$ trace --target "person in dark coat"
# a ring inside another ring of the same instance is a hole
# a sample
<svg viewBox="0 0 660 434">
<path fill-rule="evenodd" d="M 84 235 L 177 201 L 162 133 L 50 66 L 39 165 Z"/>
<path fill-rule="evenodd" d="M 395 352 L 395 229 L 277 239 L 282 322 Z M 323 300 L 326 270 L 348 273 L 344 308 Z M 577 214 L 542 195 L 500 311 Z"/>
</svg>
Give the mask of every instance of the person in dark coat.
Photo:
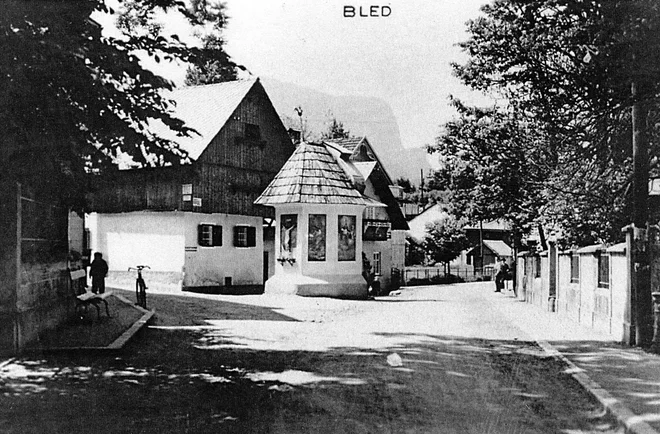
<svg viewBox="0 0 660 434">
<path fill-rule="evenodd" d="M 105 292 L 105 278 L 108 272 L 108 265 L 106 261 L 102 258 L 102 255 L 99 251 L 94 254 L 94 259 L 90 266 L 90 270 L 89 274 L 92 280 L 92 292 L 96 294 L 97 293 L 101 293 L 101 294 Z"/>
<path fill-rule="evenodd" d="M 509 268 L 506 263 L 505 258 L 499 258 L 497 263 L 496 268 L 495 280 L 496 288 L 495 292 L 501 292 L 504 287 L 504 282 L 508 275 Z"/>
</svg>

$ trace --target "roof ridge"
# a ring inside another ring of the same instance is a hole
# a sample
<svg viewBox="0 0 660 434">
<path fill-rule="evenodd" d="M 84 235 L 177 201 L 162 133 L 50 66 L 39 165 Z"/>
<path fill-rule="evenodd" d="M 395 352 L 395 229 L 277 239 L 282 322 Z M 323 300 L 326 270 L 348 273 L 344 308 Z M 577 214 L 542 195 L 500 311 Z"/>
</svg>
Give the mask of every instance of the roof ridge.
<svg viewBox="0 0 660 434">
<path fill-rule="evenodd" d="M 172 90 L 175 92 L 191 89 L 206 87 L 217 87 L 229 84 L 254 82 L 260 81 L 258 76 L 257 78 L 231 80 L 220 82 L 203 84 L 187 85 L 180 87 L 176 87 Z"/>
</svg>

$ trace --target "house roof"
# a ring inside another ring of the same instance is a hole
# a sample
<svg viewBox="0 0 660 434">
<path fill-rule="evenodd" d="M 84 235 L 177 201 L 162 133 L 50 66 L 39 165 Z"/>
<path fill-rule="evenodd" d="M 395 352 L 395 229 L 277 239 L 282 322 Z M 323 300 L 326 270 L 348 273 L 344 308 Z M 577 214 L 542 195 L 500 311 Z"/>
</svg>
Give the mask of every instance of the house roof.
<svg viewBox="0 0 660 434">
<path fill-rule="evenodd" d="M 369 142 L 366 136 L 360 138 L 328 139 L 323 142 L 338 149 L 342 152 L 346 152 L 350 153 L 355 164 L 355 160 L 359 154 L 356 150 L 360 144 L 364 143 L 368 149 L 370 154 L 367 158 L 374 159 L 369 161 L 376 161 L 380 166 L 381 171 L 383 172 L 389 185 L 393 185 L 392 180 L 383 165 L 374 149 Z"/>
<path fill-rule="evenodd" d="M 489 230 L 510 231 L 510 225 L 506 222 L 502 220 L 495 220 L 491 221 L 483 221 L 483 230 Z M 473 225 L 468 225 L 463 228 L 465 229 L 473 229 L 480 230 L 480 224 L 475 224 Z"/>
<path fill-rule="evenodd" d="M 509 256 L 509 257 L 513 255 L 513 252 L 510 246 L 503 241 L 499 240 L 483 240 L 484 245 L 490 249 L 494 253 L 498 256 L 503 257 Z"/>
<path fill-rule="evenodd" d="M 358 138 L 354 137 L 353 138 L 335 139 L 329 139 L 325 141 L 336 144 L 352 152 L 354 151 L 361 142 L 365 140 L 365 137 Z"/>
<path fill-rule="evenodd" d="M 187 87 L 175 90 L 166 96 L 172 99 L 176 104 L 173 115 L 185 122 L 187 126 L 197 131 L 199 134 L 191 132 L 189 137 L 179 136 L 160 121 L 151 122 L 149 128 L 152 132 L 162 137 L 176 142 L 183 150 L 187 151 L 191 159 L 196 160 L 226 123 L 247 94 L 258 81 L 258 79 L 232 81 L 207 85 Z"/>
<path fill-rule="evenodd" d="M 364 197 L 354 186 L 349 176 L 325 145 L 317 143 L 302 142 L 268 186 L 254 203 L 262 205 L 273 205 L 291 203 L 330 204 L 347 204 L 377 206 L 384 206 L 380 202 Z"/>
<path fill-rule="evenodd" d="M 436 204 L 426 209 L 420 214 L 408 222 L 409 228 L 407 235 L 418 241 L 423 240 L 426 235 L 426 228 L 427 224 L 446 219 L 449 215 L 440 204 Z"/>
<path fill-rule="evenodd" d="M 483 240 L 483 245 L 496 255 L 496 256 L 501 257 L 509 257 L 513 256 L 513 251 L 510 246 L 503 241 L 499 240 Z M 478 254 L 479 246 L 475 246 L 467 251 L 466 255 L 473 255 Z"/>
</svg>

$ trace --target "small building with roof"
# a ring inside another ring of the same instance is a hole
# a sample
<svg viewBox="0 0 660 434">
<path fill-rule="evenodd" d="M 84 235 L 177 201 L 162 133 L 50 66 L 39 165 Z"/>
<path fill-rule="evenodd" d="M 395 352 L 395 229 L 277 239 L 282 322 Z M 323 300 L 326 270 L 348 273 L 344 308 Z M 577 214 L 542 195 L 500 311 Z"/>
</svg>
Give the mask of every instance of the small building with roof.
<svg viewBox="0 0 660 434">
<path fill-rule="evenodd" d="M 365 180 L 348 158 L 348 154 L 340 152 L 322 143 L 302 142 L 269 185 L 254 203 L 275 208 L 275 219 L 278 223 L 275 230 L 275 246 L 276 258 L 275 273 L 265 284 L 266 293 L 281 293 L 305 296 L 322 296 L 346 298 L 366 298 L 368 294 L 367 283 L 362 275 L 363 229 L 363 213 L 366 207 L 386 207 L 386 205 L 364 195 Z"/>
<path fill-rule="evenodd" d="M 277 173 L 294 150 L 294 145 L 259 80 L 251 79 L 177 89 L 170 95 L 176 106 L 173 114 L 197 132 L 187 137 L 179 137 L 162 124 L 148 125 L 151 131 L 172 140 L 188 153 L 190 161 L 178 166 L 118 170 L 96 179 L 96 191 L 90 199 L 93 212 L 88 219 L 90 250 L 102 252 L 110 267 L 109 279 L 118 278 L 131 279 L 126 270 L 138 264 L 147 264 L 152 268 L 147 277 L 149 284 L 167 283 L 187 288 L 261 285 L 273 272 L 273 228 L 269 226 L 274 216 L 273 209 L 253 204 L 255 200 Z"/>
</svg>

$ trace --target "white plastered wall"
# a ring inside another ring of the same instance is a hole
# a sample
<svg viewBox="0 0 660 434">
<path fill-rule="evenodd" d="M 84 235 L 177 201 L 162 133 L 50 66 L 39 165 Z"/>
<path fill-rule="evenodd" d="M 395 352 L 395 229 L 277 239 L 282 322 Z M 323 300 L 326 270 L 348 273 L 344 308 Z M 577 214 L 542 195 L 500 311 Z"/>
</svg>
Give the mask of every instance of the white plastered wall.
<svg viewBox="0 0 660 434">
<path fill-rule="evenodd" d="M 151 212 L 145 211 L 113 214 L 90 214 L 87 219 L 87 226 L 90 231 L 90 241 L 92 252 L 102 252 L 111 270 L 124 271 L 137 265 L 149 265 L 154 272 L 165 272 L 184 273 L 183 286 L 224 286 L 226 277 L 231 277 L 232 285 L 257 285 L 263 283 L 263 241 L 261 217 L 241 216 L 225 214 L 205 214 L 186 212 Z M 197 226 L 204 223 L 223 226 L 223 246 L 207 247 L 199 246 L 197 239 Z M 252 226 L 256 228 L 256 247 L 234 247 L 233 242 L 233 228 L 238 225 Z"/>
</svg>

